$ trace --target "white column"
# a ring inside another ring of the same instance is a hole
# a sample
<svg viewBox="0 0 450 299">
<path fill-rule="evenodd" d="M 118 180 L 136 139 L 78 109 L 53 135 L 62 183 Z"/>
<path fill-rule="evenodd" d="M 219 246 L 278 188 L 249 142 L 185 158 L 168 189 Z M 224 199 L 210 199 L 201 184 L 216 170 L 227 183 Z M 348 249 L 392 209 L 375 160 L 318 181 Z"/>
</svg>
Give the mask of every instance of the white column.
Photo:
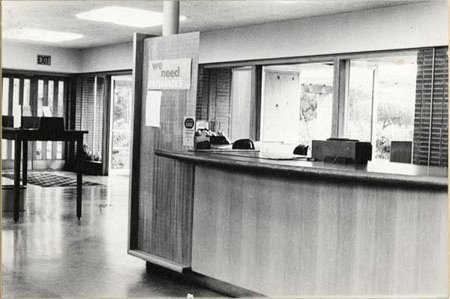
<svg viewBox="0 0 450 299">
<path fill-rule="evenodd" d="M 162 35 L 165 36 L 176 34 L 178 34 L 179 28 L 179 1 L 177 0 L 167 0 L 163 1 L 163 24 Z"/>
</svg>

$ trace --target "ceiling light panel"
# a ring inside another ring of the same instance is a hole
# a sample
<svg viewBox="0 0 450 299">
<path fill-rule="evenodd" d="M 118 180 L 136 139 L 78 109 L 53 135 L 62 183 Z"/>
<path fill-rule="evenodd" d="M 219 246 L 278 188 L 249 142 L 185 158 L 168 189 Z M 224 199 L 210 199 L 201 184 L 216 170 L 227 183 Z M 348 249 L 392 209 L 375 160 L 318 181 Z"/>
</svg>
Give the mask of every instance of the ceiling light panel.
<svg viewBox="0 0 450 299">
<path fill-rule="evenodd" d="M 162 25 L 163 21 L 163 14 L 159 12 L 155 12 L 147 10 L 144 10 L 126 7 L 114 6 L 105 7 L 77 14 L 76 17 L 80 19 L 102 22 L 111 23 L 119 25 L 131 27 L 144 28 L 158 26 Z M 180 16 L 180 21 L 186 20 L 186 16 Z"/>
<path fill-rule="evenodd" d="M 16 28 L 3 32 L 2 37 L 6 39 L 26 40 L 33 41 L 37 41 L 55 43 L 73 40 L 78 39 L 84 36 L 81 34 L 66 32 L 46 30 L 42 29 L 26 28 Z"/>
</svg>

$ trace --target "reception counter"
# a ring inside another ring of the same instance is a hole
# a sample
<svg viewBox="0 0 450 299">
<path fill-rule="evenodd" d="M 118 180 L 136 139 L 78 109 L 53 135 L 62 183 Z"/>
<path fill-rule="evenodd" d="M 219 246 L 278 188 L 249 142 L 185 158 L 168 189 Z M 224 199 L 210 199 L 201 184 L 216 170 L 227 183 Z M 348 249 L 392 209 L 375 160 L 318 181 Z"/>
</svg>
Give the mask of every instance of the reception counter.
<svg viewBox="0 0 450 299">
<path fill-rule="evenodd" d="M 264 295 L 305 297 L 338 295 L 380 297 L 384 296 L 421 297 L 426 296 L 445 297 L 447 292 L 447 231 L 448 217 L 447 188 L 447 169 L 433 168 L 397 163 L 369 163 L 365 165 L 342 165 L 307 161 L 252 151 L 215 151 L 197 152 L 156 150 L 155 154 L 161 159 L 174 160 L 194 166 L 191 267 L 193 271 Z"/>
</svg>

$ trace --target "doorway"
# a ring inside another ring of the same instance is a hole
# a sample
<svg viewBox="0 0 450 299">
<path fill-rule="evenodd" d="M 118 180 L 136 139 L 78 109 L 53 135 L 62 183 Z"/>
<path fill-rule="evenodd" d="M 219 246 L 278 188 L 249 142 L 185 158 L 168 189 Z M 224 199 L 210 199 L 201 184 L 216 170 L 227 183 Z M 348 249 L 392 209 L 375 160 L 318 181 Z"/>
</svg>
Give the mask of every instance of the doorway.
<svg viewBox="0 0 450 299">
<path fill-rule="evenodd" d="M 111 105 L 110 109 L 111 113 L 110 132 L 110 142 L 109 147 L 110 151 L 109 156 L 109 174 L 116 175 L 128 175 L 129 173 L 130 152 L 131 138 L 131 120 L 132 98 L 132 76 L 130 75 L 111 76 Z"/>
</svg>

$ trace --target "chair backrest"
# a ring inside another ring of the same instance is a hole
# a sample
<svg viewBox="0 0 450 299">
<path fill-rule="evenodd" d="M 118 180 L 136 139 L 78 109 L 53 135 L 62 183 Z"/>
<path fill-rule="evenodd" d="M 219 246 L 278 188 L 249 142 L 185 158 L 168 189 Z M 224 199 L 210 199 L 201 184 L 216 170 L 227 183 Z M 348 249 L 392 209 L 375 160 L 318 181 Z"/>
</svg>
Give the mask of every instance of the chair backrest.
<svg viewBox="0 0 450 299">
<path fill-rule="evenodd" d="M 2 116 L 2 127 L 13 127 L 14 125 L 14 120 L 13 116 Z"/>
<path fill-rule="evenodd" d="M 38 117 L 37 117 L 26 116 L 22 117 L 22 127 L 25 128 L 35 128 L 35 129 L 39 128 L 39 126 L 40 118 Z"/>
<path fill-rule="evenodd" d="M 392 141 L 391 143 L 390 160 L 391 162 L 410 163 L 412 162 L 412 142 L 410 141 Z"/>
<path fill-rule="evenodd" d="M 309 146 L 303 145 L 299 145 L 294 149 L 293 154 L 300 155 L 307 155 Z"/>
<path fill-rule="evenodd" d="M 255 149 L 255 147 L 253 141 L 249 139 L 239 139 L 234 142 L 232 146 L 232 149 Z"/>
<path fill-rule="evenodd" d="M 41 117 L 39 123 L 39 131 L 45 132 L 47 134 L 51 135 L 55 135 L 60 134 L 64 132 L 64 119 L 61 117 Z"/>
</svg>

